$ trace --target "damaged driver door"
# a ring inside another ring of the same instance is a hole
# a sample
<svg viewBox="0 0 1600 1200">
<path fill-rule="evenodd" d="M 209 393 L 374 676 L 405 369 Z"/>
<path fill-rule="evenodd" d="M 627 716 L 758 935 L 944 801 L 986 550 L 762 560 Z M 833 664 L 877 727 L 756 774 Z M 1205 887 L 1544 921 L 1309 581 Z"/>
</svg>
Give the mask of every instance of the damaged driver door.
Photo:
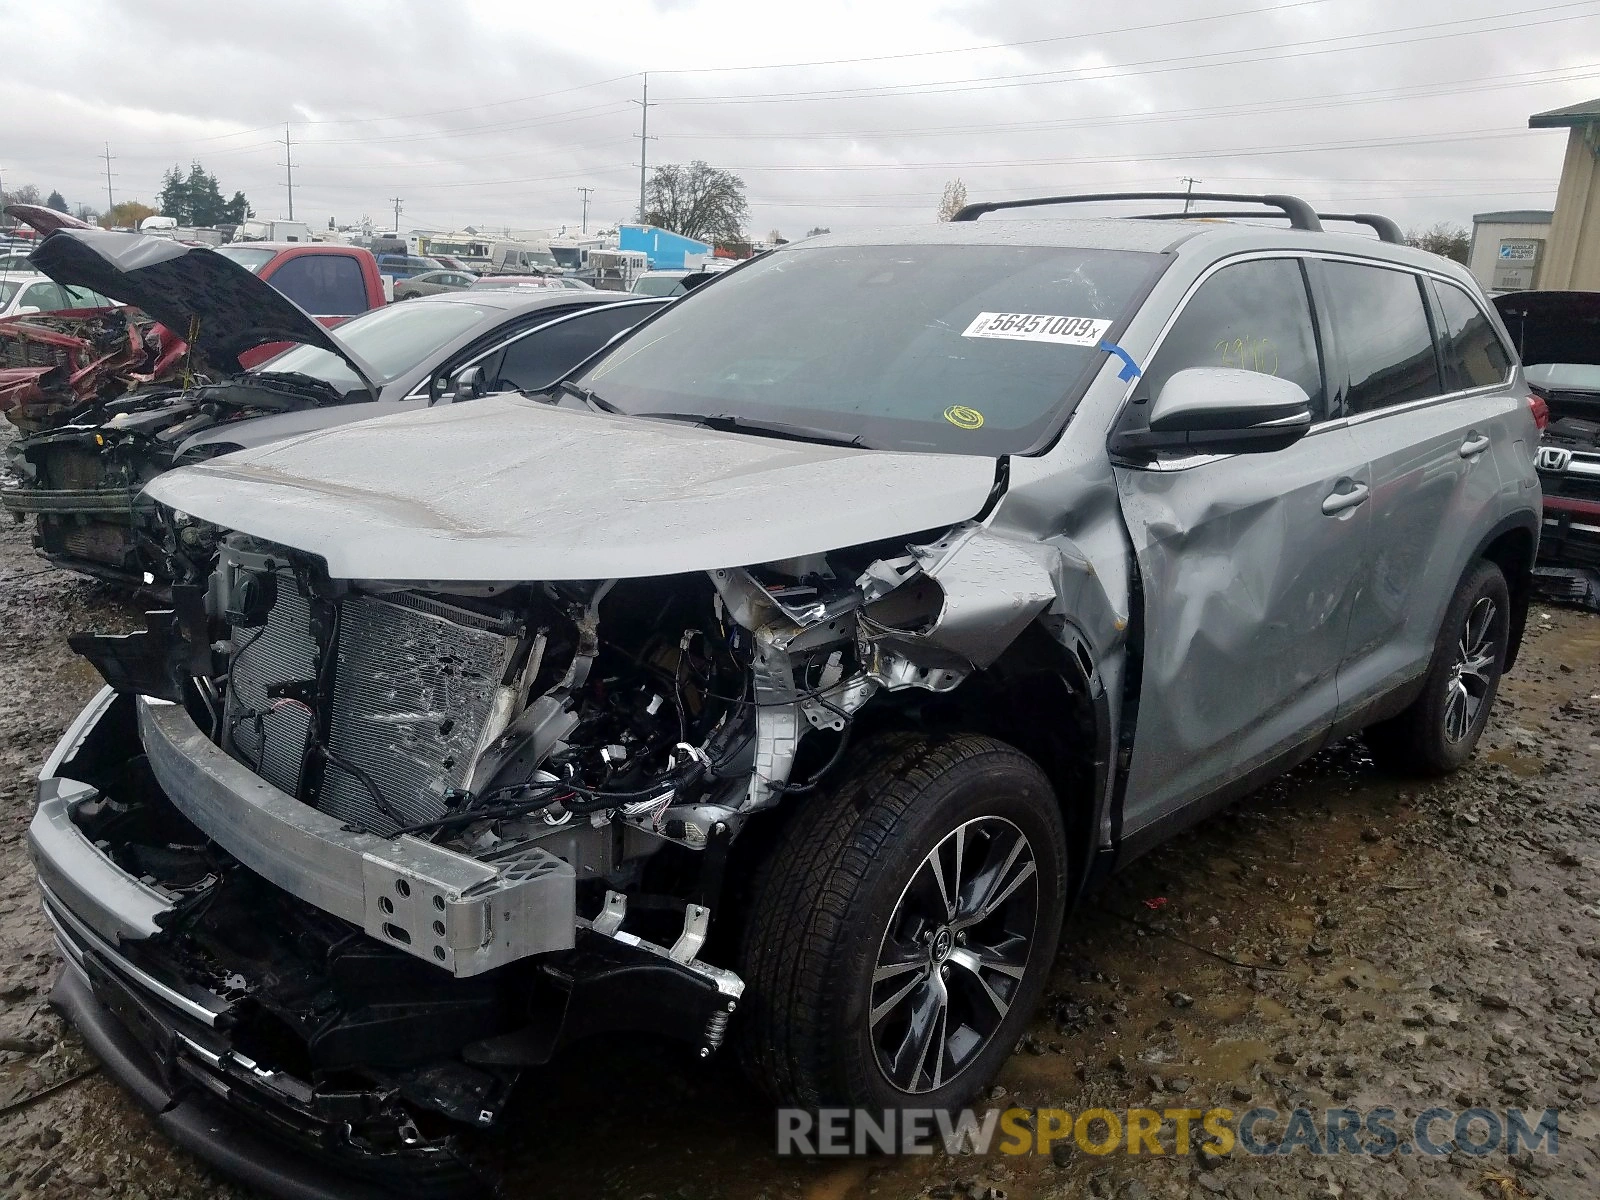
<svg viewBox="0 0 1600 1200">
<path fill-rule="evenodd" d="M 1337 680 L 1370 531 L 1367 464 L 1343 425 L 1327 424 L 1327 391 L 1305 274 L 1298 258 L 1280 256 L 1237 261 L 1214 270 L 1194 292 L 1167 331 L 1123 414 L 1119 431 L 1149 424 L 1148 414 L 1164 383 L 1185 367 L 1223 367 L 1259 372 L 1299 384 L 1311 401 L 1311 431 L 1285 448 L 1227 454 L 1170 453 L 1117 463 L 1120 504 L 1138 565 L 1144 627 L 1135 629 L 1135 649 L 1141 653 L 1137 716 L 1123 812 L 1124 845 L 1134 854 L 1210 810 L 1204 799 L 1217 804 L 1317 748 L 1329 732 L 1338 703 Z"/>
</svg>

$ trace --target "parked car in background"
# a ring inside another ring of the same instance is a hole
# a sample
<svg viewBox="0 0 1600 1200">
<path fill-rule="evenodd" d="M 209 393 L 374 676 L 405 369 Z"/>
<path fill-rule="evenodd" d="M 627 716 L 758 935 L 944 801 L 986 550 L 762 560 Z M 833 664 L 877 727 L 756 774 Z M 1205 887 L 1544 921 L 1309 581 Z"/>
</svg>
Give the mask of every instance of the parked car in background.
<svg viewBox="0 0 1600 1200">
<path fill-rule="evenodd" d="M 398 282 L 423 274 L 437 271 L 443 269 L 442 264 L 434 258 L 405 254 L 381 254 L 376 257 L 379 274 Z"/>
<path fill-rule="evenodd" d="M 33 269 L 29 260 L 28 251 L 0 253 L 0 276 L 16 273 L 31 273 Z"/>
<path fill-rule="evenodd" d="M 590 285 L 576 278 L 558 275 L 485 275 L 477 278 L 468 286 L 474 292 L 514 289 L 595 291 Z"/>
<path fill-rule="evenodd" d="M 117 303 L 87 288 L 62 286 L 47 276 L 37 273 L 24 274 L 16 273 L 0 277 L 0 319 L 35 314 L 48 314 L 76 310 L 114 307 Z"/>
<path fill-rule="evenodd" d="M 166 380 L 184 362 L 186 347 L 182 339 L 145 314 L 81 286 L 62 286 L 36 270 L 29 258 L 26 272 L 0 276 L 0 303 L 13 314 L 0 320 L 0 414 L 27 436 L 62 421 L 67 414 L 99 400 L 109 400 L 137 388 Z M 6 213 L 46 234 L 60 228 L 93 229 L 81 221 L 43 206 L 12 205 Z"/>
<path fill-rule="evenodd" d="M 485 264 L 481 261 L 475 264 L 454 255 L 431 253 L 427 256 L 436 260 L 448 269 L 475 277 L 481 273 L 482 268 Z"/>
<path fill-rule="evenodd" d="M 1577 291 L 1528 291 L 1499 294 L 1493 301 L 1517 346 L 1527 380 L 1549 409 L 1537 461 L 1543 496 L 1543 532 L 1539 547 L 1540 574 L 1551 591 L 1600 608 L 1600 293 Z"/>
<path fill-rule="evenodd" d="M 399 300 L 463 290 L 471 285 L 476 277 L 468 273 L 452 270 L 440 270 L 421 273 L 396 282 L 394 286 L 394 299 Z"/>
<path fill-rule="evenodd" d="M 389 300 L 374 256 L 365 249 L 340 244 L 252 242 L 216 247 L 213 252 L 245 268 L 291 300 L 294 304 L 326 327 L 335 327 L 356 315 L 384 306 Z M 258 349 L 244 365 L 254 365 L 282 349 L 279 345 Z"/>
<path fill-rule="evenodd" d="M 722 272 L 695 270 L 672 270 L 648 271 L 636 278 L 631 289 L 632 294 L 671 297 L 680 296 L 710 280 Z"/>
<path fill-rule="evenodd" d="M 546 385 L 660 305 L 588 292 L 455 294 L 427 297 L 363 314 L 332 334 L 277 291 L 211 251 L 132 235 L 88 235 L 66 230 L 47 239 L 35 257 L 59 279 L 94 278 L 168 327 L 199 329 L 192 351 L 216 372 L 193 387 L 153 387 L 85 408 L 63 423 L 12 445 L 11 454 L 23 486 L 0 493 L 0 503 L 12 513 L 36 516 L 35 546 L 55 564 L 124 584 L 168 576 L 163 553 L 204 554 L 206 542 L 193 533 L 187 545 L 164 545 L 135 502 L 141 487 L 172 466 L 211 458 L 244 447 L 454 397 L 456 376 L 476 366 L 468 393 Z M 244 363 L 262 344 L 300 344 L 249 370 Z"/>
<path fill-rule="evenodd" d="M 406 1195 L 487 1194 L 457 1136 L 513 1114 L 516 1076 L 640 1032 L 677 1038 L 702 1059 L 734 1040 L 751 1077 L 783 1108 L 959 1111 L 1015 1056 L 1054 967 L 1066 912 L 1111 872 L 1332 743 L 1360 732 L 1385 766 L 1427 776 L 1455 771 L 1473 754 L 1522 636 L 1539 522 L 1534 413 L 1502 326 L 1464 266 L 1402 245 L 1332 232 L 1297 198 L 1160 193 L 1149 200 L 1275 205 L 1288 229 L 1214 218 L 975 221 L 984 212 L 1052 201 L 968 206 L 952 221 L 804 239 L 672 302 L 548 392 L 408 412 L 175 470 L 148 487 L 169 518 L 222 530 L 215 569 L 184 580 L 190 613 L 149 613 L 147 634 L 73 640 L 108 681 L 41 770 L 29 843 L 65 966 L 52 998 L 134 1094 L 201 1156 L 283 1194 L 350 1195 L 328 1172 L 363 1173 Z"/>
</svg>

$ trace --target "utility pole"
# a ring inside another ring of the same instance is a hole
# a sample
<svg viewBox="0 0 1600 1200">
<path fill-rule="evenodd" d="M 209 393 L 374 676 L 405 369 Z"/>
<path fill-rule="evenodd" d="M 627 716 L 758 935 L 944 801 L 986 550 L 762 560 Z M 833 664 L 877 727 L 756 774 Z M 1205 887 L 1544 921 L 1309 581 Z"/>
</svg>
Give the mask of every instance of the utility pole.
<svg viewBox="0 0 1600 1200">
<path fill-rule="evenodd" d="M 394 208 L 394 231 L 397 237 L 399 234 L 399 221 L 402 208 L 402 198 L 398 197 L 391 198 Z"/>
<path fill-rule="evenodd" d="M 105 142 L 105 148 L 102 156 L 106 163 L 107 209 L 108 220 L 114 205 L 112 186 L 112 179 L 111 164 L 113 157 L 109 150 L 109 144 Z"/>
<path fill-rule="evenodd" d="M 637 136 L 640 141 L 640 185 L 638 219 L 640 224 L 645 224 L 646 202 L 646 185 L 647 141 L 655 139 L 648 136 L 648 108 L 652 106 L 648 100 L 648 72 L 642 75 L 643 84 L 642 99 L 630 102 L 641 104 L 641 133 Z"/>
<path fill-rule="evenodd" d="M 589 204 L 589 196 L 596 190 L 591 187 L 580 187 L 576 190 L 580 191 L 582 203 L 582 214 L 581 231 L 585 236 L 587 232 L 587 211 Z"/>
<path fill-rule="evenodd" d="M 1189 197 L 1192 193 L 1194 185 L 1201 181 L 1192 177 L 1185 176 L 1179 180 L 1186 183 L 1186 195 L 1183 212 L 1187 213 L 1190 211 L 1191 201 Z"/>
<path fill-rule="evenodd" d="M 286 123 L 283 143 L 286 148 L 286 158 L 285 162 L 288 203 L 288 219 L 292 221 L 294 216 L 293 203 L 292 154 L 291 133 L 290 126 Z"/>
</svg>

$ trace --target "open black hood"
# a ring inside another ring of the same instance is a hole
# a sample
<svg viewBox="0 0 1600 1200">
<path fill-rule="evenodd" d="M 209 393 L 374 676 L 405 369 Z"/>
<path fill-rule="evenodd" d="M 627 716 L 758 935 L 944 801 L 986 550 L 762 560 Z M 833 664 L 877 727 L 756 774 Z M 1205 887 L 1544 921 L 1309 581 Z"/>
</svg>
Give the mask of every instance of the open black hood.
<svg viewBox="0 0 1600 1200">
<path fill-rule="evenodd" d="M 369 368 L 312 317 L 249 270 L 206 247 L 190 246 L 166 238 L 93 229 L 61 228 L 46 237 L 30 257 L 35 267 L 59 283 L 87 287 L 144 311 L 176 335 L 190 340 L 206 360 L 220 367 L 242 370 L 241 356 L 258 347 L 283 341 L 317 346 L 343 358 L 376 395 Z"/>
<path fill-rule="evenodd" d="M 1524 291 L 1503 294 L 1492 298 L 1525 366 L 1552 363 L 1600 365 L 1600 292 L 1582 291 Z"/>
</svg>

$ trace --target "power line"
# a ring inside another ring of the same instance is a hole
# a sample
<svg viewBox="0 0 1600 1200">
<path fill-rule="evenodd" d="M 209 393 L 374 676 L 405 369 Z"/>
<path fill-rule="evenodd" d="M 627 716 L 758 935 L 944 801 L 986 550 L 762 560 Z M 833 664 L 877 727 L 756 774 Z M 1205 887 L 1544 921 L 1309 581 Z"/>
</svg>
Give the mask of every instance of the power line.
<svg viewBox="0 0 1600 1200">
<path fill-rule="evenodd" d="M 1028 133 L 1129 124 L 1163 124 L 1309 109 L 1321 109 L 1350 104 L 1368 104 L 1522 88 L 1600 78 L 1600 63 L 1583 63 L 1552 70 L 1509 73 L 1484 77 L 1469 84 L 1453 82 L 1354 91 L 1328 92 L 1199 108 L 1192 106 L 1172 109 L 1106 114 L 1079 118 L 949 126 L 785 133 L 769 131 L 745 134 L 671 134 L 673 141 L 809 141 L 938 136 L 959 136 Z M 1552 76 L 1537 80 L 1530 76 Z"/>
<path fill-rule="evenodd" d="M 402 198 L 398 197 L 392 197 L 391 201 L 394 207 L 394 230 L 397 237 L 399 233 L 399 223 L 402 210 Z"/>
<path fill-rule="evenodd" d="M 1178 26 L 1252 15 L 1273 14 L 1327 3 L 1331 0 L 1296 0 L 1291 3 L 1107 29 L 1007 42 L 943 49 L 841 59 L 769 64 L 667 69 L 657 74 L 708 74 L 862 64 L 1020 48 L 1170 28 Z"/>
<path fill-rule="evenodd" d="M 822 100 L 852 100 L 964 92 L 1100 80 L 1242 64 L 1273 59 L 1385 48 L 1588 19 L 1592 12 L 1532 21 L 1508 19 L 1578 7 L 1593 8 L 1593 0 L 1572 0 L 1568 3 L 1498 13 L 1491 16 L 1465 18 L 1400 27 L 1370 33 L 1341 35 L 1230 50 L 1053 71 L 1018 73 L 893 85 L 803 91 L 668 97 L 658 100 L 660 104 L 698 105 L 812 102 Z M 1425 30 L 1437 31 L 1442 25 L 1468 24 L 1502 20 L 1482 28 L 1371 42 L 1361 45 L 1305 49 L 1341 41 Z M 1261 51 L 1295 51 L 1289 54 L 1269 54 L 1264 57 L 1225 59 L 1229 54 L 1254 54 Z M 1201 59 L 1221 59 L 1225 61 L 1205 62 Z"/>
</svg>

